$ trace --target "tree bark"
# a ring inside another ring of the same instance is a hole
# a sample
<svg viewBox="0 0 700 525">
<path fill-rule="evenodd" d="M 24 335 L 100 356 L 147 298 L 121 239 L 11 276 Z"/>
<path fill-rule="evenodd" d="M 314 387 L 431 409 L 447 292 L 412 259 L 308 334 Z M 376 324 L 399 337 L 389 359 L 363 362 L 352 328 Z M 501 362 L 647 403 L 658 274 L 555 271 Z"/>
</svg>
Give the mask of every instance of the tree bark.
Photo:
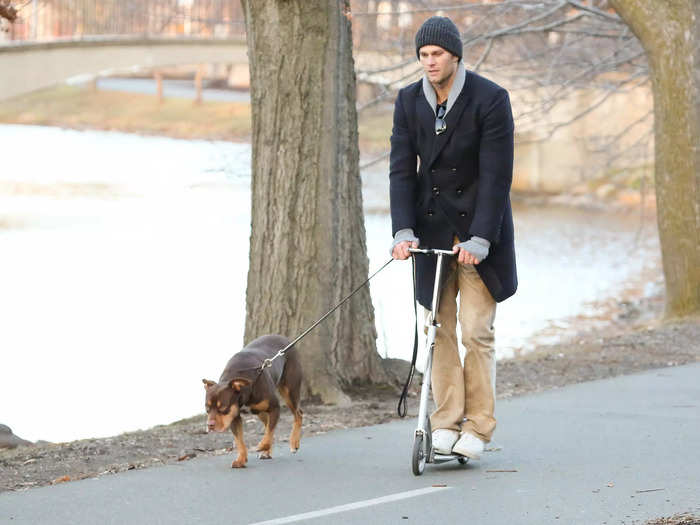
<svg viewBox="0 0 700 525">
<path fill-rule="evenodd" d="M 666 287 L 666 316 L 679 317 L 700 313 L 700 2 L 693 0 L 611 0 L 612 5 L 642 43 L 649 61 L 655 112 L 655 176 L 658 222 Z"/>
<path fill-rule="evenodd" d="M 246 22 L 251 81 L 252 125 L 252 226 L 247 293 L 246 342 L 265 333 L 280 333 L 293 339 L 367 278 L 368 270 L 360 180 L 354 69 L 348 0 L 242 0 Z M 323 402 L 345 404 L 350 400 L 342 389 L 354 383 L 384 382 L 386 377 L 376 350 L 376 336 L 370 290 L 366 287 L 298 343 L 305 376 L 305 394 L 320 398 Z"/>
</svg>

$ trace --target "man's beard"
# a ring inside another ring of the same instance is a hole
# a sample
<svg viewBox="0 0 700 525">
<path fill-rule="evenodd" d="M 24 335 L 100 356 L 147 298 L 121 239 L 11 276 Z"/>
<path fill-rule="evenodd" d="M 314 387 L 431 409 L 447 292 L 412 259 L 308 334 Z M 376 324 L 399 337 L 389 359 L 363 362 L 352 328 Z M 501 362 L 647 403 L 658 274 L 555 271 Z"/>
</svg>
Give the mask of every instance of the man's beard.
<svg viewBox="0 0 700 525">
<path fill-rule="evenodd" d="M 445 73 L 445 75 L 438 80 L 432 82 L 434 85 L 442 87 L 442 86 L 446 85 L 452 76 L 456 73 L 456 69 L 452 71 Z"/>
</svg>

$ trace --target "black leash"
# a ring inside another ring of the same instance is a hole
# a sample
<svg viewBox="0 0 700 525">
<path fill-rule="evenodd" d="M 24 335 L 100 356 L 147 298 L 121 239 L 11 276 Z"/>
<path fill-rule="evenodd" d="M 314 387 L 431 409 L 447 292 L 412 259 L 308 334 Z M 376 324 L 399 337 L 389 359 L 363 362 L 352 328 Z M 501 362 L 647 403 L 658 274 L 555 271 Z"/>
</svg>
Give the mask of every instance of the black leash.
<svg viewBox="0 0 700 525">
<path fill-rule="evenodd" d="M 283 355 L 293 346 L 324 320 L 365 286 L 376 275 L 392 262 L 393 258 L 388 261 L 380 268 L 371 275 L 359 286 L 351 293 L 313 324 L 300 335 L 271 358 L 266 359 L 259 370 L 258 377 L 264 369 L 270 366 L 275 359 Z"/>
<path fill-rule="evenodd" d="M 412 255 L 413 290 L 413 299 L 415 319 L 415 328 L 413 353 L 410 367 L 408 377 L 402 391 L 397 408 L 398 416 L 404 418 L 407 412 L 407 400 L 408 390 L 413 379 L 415 371 L 415 366 L 417 357 L 418 341 L 418 328 L 417 323 L 418 319 L 417 315 L 416 292 L 416 280 L 415 255 Z"/>
</svg>

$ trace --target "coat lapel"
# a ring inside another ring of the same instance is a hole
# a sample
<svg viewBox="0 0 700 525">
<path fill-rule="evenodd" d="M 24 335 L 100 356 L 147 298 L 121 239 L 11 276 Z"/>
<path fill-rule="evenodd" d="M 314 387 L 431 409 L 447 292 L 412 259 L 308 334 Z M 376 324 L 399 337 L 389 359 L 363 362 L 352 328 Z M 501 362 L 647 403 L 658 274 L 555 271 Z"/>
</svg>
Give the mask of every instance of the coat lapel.
<svg viewBox="0 0 700 525">
<path fill-rule="evenodd" d="M 435 123 L 435 115 L 424 93 L 422 87 L 418 92 L 416 99 L 416 112 L 418 128 L 417 144 L 421 161 L 428 160 L 434 147 L 434 142 L 436 137 L 434 129 Z"/>
<path fill-rule="evenodd" d="M 435 161 L 447 143 L 458 124 L 462 114 L 469 101 L 469 74 L 467 73 L 463 88 L 454 104 L 445 117 L 447 127 L 446 131 L 436 136 L 433 128 L 434 141 L 432 147 L 432 152 L 426 168 L 429 168 Z M 433 118 L 433 127 L 434 125 L 434 116 Z"/>
</svg>

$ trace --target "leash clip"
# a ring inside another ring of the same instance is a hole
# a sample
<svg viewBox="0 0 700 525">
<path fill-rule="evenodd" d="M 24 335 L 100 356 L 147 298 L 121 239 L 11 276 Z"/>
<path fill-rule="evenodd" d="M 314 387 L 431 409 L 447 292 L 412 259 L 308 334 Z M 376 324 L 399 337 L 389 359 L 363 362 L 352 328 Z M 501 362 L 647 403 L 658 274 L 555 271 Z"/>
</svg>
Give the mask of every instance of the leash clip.
<svg viewBox="0 0 700 525">
<path fill-rule="evenodd" d="M 269 358 L 264 360 L 262 365 L 261 370 L 265 370 L 264 369 L 272 366 L 272 361 L 274 360 Z"/>
</svg>

